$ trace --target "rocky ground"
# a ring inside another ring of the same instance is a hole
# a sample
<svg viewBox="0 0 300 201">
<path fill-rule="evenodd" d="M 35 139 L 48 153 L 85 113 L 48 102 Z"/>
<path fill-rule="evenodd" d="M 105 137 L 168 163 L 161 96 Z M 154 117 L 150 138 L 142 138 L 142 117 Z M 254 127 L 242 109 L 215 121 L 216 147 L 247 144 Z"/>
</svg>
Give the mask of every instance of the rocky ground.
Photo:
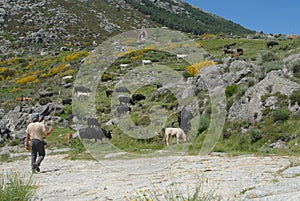
<svg viewBox="0 0 300 201">
<path fill-rule="evenodd" d="M 34 200 L 56 201 L 59 200 L 85 201 L 96 200 L 134 200 L 134 198 L 142 199 L 144 194 L 154 199 L 163 200 L 167 200 L 177 193 L 184 196 L 193 195 L 197 186 L 200 186 L 201 192 L 215 195 L 212 200 L 293 200 L 300 200 L 300 174 L 299 157 L 281 156 L 254 156 L 252 155 L 231 157 L 223 154 L 213 154 L 209 156 L 177 156 L 146 158 L 140 158 L 124 160 L 115 159 L 109 160 L 97 161 L 65 160 L 66 155 L 48 155 L 41 165 L 41 173 L 32 175 L 38 187 Z M 30 162 L 30 157 L 28 153 L 26 159 L 24 160 L 0 164 L 1 172 L 13 170 L 29 176 L 31 175 Z"/>
</svg>

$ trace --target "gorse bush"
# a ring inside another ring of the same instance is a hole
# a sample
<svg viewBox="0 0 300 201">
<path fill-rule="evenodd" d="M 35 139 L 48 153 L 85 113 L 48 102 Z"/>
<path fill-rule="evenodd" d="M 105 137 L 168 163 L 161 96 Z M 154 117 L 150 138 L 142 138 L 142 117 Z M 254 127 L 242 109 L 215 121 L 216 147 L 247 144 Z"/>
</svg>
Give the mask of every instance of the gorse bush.
<svg viewBox="0 0 300 201">
<path fill-rule="evenodd" d="M 113 76 L 107 73 L 104 73 L 101 77 L 101 81 L 105 82 L 113 79 Z"/>
<path fill-rule="evenodd" d="M 16 79 L 16 84 L 20 84 L 20 85 L 29 83 L 34 82 L 32 83 L 37 83 L 40 81 L 35 77 L 37 76 L 31 75 L 22 75 L 22 78 L 21 79 L 17 78 Z"/>
<path fill-rule="evenodd" d="M 14 172 L 10 172 L 8 173 L 1 173 L 0 178 L 0 201 L 28 201 L 32 200 L 35 191 L 34 184 L 32 177 L 26 178 L 23 176 L 21 176 Z"/>
<path fill-rule="evenodd" d="M 210 60 L 205 60 L 187 67 L 187 69 L 188 73 L 192 76 L 196 76 L 200 71 L 203 68 L 209 66 L 215 65 L 218 63 Z"/>
</svg>

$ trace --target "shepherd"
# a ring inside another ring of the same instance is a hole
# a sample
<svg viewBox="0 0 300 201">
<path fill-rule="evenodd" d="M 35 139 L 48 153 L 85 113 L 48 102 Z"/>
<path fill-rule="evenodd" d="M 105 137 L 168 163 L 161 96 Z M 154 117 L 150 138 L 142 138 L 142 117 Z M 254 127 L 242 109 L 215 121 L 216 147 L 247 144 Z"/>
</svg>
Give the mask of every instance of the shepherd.
<svg viewBox="0 0 300 201">
<path fill-rule="evenodd" d="M 39 114 L 37 113 L 33 113 L 32 116 L 32 123 L 30 123 L 27 127 L 26 132 L 25 147 L 26 151 L 30 151 L 31 149 L 31 163 L 32 173 L 40 172 L 40 167 L 41 163 L 45 157 L 45 147 L 46 143 L 44 140 L 44 136 L 48 136 L 53 131 L 53 127 L 51 126 L 47 131 L 44 124 L 44 123 L 39 122 Z M 29 145 L 29 139 L 31 143 L 31 148 Z"/>
</svg>

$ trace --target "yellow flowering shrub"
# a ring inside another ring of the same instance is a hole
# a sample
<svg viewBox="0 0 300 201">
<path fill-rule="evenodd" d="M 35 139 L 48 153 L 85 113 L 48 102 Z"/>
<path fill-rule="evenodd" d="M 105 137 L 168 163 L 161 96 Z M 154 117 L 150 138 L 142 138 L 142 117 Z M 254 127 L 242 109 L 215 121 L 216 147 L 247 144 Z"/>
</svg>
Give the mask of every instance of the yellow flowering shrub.
<svg viewBox="0 0 300 201">
<path fill-rule="evenodd" d="M 131 57 L 131 60 L 134 61 L 138 60 L 143 58 L 143 55 L 139 55 Z"/>
<path fill-rule="evenodd" d="M 63 58 L 62 59 L 61 61 L 63 62 L 75 60 L 82 57 L 87 57 L 89 55 L 88 51 L 80 51 L 82 52 L 78 52 L 72 53 Z"/>
<path fill-rule="evenodd" d="M 12 65 L 14 63 L 10 60 L 8 60 L 7 63 L 7 65 Z"/>
<path fill-rule="evenodd" d="M 74 71 L 76 70 L 71 69 L 67 69 L 67 70 L 63 72 L 63 75 L 70 75 L 76 72 Z"/>
<path fill-rule="evenodd" d="M 39 77 L 43 78 L 47 77 L 47 74 L 45 73 L 43 73 L 39 75 L 41 76 Z"/>
<path fill-rule="evenodd" d="M 30 63 L 24 68 L 29 69 L 30 69 L 30 67 L 34 64 Z"/>
<path fill-rule="evenodd" d="M 47 74 L 48 78 L 49 77 L 53 76 L 57 74 L 61 71 L 65 69 L 67 67 L 66 64 L 61 64 L 63 65 L 60 65 L 50 70 Z"/>
<path fill-rule="evenodd" d="M 150 51 L 155 49 L 155 45 L 150 45 L 148 46 L 147 46 L 142 50 L 146 51 Z"/>
<path fill-rule="evenodd" d="M 3 73 L 8 70 L 8 68 L 2 67 L 0 69 L 0 73 Z"/>
<path fill-rule="evenodd" d="M 50 59 L 46 59 L 42 61 L 41 62 L 41 67 L 44 67 L 48 66 L 51 61 Z M 36 63 L 37 63 L 37 62 L 36 61 Z"/>
<path fill-rule="evenodd" d="M 15 75 L 16 71 L 15 73 L 15 70 L 11 70 L 7 68 L 3 67 L 1 67 L 0 70 L 0 76 L 4 77 L 3 78 L 3 80 L 7 80 L 11 78 L 10 77 Z"/>
<path fill-rule="evenodd" d="M 20 89 L 15 87 L 9 91 L 10 93 L 15 92 L 19 90 Z"/>
<path fill-rule="evenodd" d="M 32 82 L 37 83 L 40 81 L 35 77 L 37 76 L 31 75 L 23 74 L 21 79 L 17 78 L 16 79 L 16 84 L 26 84 Z"/>
<path fill-rule="evenodd" d="M 202 37 L 204 39 L 212 39 L 216 38 L 216 35 L 212 34 L 203 34 Z"/>
<path fill-rule="evenodd" d="M 202 68 L 209 66 L 215 65 L 218 63 L 210 60 L 205 60 L 187 67 L 187 70 L 190 75 L 195 77 L 199 72 Z"/>
</svg>

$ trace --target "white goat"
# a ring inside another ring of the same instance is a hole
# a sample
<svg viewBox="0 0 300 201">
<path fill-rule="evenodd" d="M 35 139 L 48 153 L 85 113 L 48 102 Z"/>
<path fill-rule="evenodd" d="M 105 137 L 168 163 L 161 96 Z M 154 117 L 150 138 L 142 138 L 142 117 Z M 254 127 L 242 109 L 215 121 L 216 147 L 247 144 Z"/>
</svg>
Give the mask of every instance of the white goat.
<svg viewBox="0 0 300 201">
<path fill-rule="evenodd" d="M 187 137 L 184 131 L 180 128 L 165 128 L 165 134 L 166 144 L 169 145 L 169 142 L 168 141 L 170 137 L 175 136 L 176 136 L 177 142 L 177 144 L 179 144 L 179 140 L 181 137 L 184 141 L 185 142 L 187 141 Z"/>
</svg>

